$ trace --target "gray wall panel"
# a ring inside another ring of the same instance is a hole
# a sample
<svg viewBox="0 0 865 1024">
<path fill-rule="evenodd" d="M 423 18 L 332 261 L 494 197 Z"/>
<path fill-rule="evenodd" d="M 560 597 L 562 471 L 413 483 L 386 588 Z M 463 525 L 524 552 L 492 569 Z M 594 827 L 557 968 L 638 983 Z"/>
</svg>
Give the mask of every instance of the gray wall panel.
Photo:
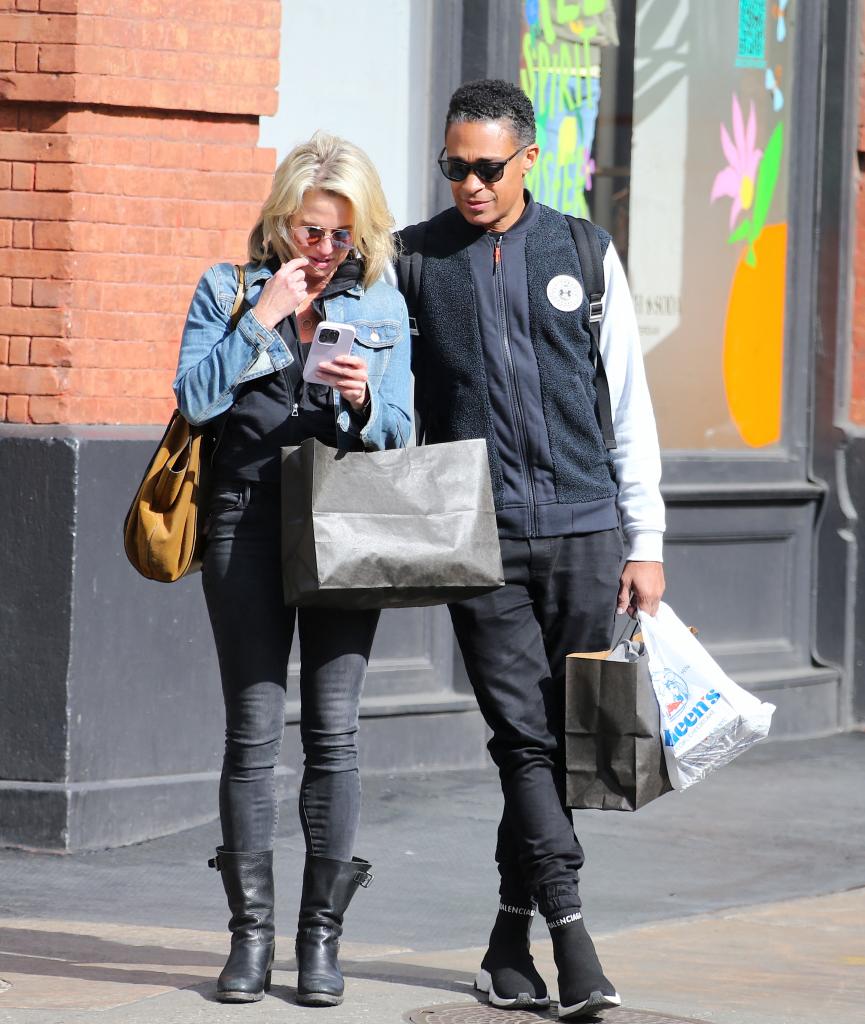
<svg viewBox="0 0 865 1024">
<path fill-rule="evenodd" d="M 666 601 L 700 631 L 701 639 L 728 671 L 770 669 L 810 664 L 810 556 L 815 504 L 811 502 L 772 505 L 727 503 L 721 505 L 668 503 L 668 533 L 665 554 L 668 589 Z"/>
<path fill-rule="evenodd" d="M 70 648 L 69 618 L 72 600 L 72 555 L 75 538 L 75 488 L 76 454 L 74 441 L 65 439 L 36 444 L 5 427 L 0 427 L 0 518 L 4 526 L 0 534 L 0 712 L 0 778 L 37 781 L 62 781 L 66 776 L 66 680 Z"/>
</svg>

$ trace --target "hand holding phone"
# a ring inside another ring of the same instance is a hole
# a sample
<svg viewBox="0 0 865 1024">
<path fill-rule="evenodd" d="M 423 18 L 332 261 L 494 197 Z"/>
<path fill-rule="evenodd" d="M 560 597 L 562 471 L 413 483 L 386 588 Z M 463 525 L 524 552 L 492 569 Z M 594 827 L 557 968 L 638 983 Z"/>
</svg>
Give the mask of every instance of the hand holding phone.
<svg viewBox="0 0 865 1024">
<path fill-rule="evenodd" d="M 320 375 L 318 369 L 322 362 L 330 362 L 339 356 L 349 355 L 355 336 L 355 329 L 351 325 L 322 321 L 317 327 L 307 356 L 303 371 L 303 379 L 308 382 L 322 384 L 332 384 L 331 380 Z"/>
</svg>

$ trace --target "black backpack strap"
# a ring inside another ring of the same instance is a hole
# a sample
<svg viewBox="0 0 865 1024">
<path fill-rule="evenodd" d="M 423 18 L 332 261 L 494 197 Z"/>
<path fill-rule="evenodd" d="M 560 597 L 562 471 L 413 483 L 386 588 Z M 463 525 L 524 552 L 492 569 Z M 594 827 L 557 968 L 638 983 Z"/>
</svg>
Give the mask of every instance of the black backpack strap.
<svg viewBox="0 0 865 1024">
<path fill-rule="evenodd" d="M 398 287 L 406 302 L 408 313 L 410 334 L 415 343 L 419 339 L 420 333 L 417 317 L 423 259 L 423 248 L 426 235 L 426 222 L 412 226 L 397 237 L 398 253 L 395 266 Z M 415 377 L 415 398 L 414 421 L 416 444 L 423 445 L 425 437 L 424 421 L 421 411 L 422 402 L 421 398 L 423 382 Z M 403 234 L 410 237 L 411 251 L 404 251 Z"/>
<path fill-rule="evenodd" d="M 589 301 L 589 326 L 591 338 L 591 350 L 590 355 L 595 367 L 595 382 L 599 421 L 606 448 L 611 451 L 617 448 L 614 431 L 609 385 L 599 346 L 601 320 L 604 312 L 605 281 L 600 243 L 594 226 L 589 220 L 567 216 L 570 229 L 577 251 L 582 273 L 585 290 Z"/>
<path fill-rule="evenodd" d="M 422 223 L 414 226 L 411 230 L 412 252 L 399 251 L 396 262 L 396 270 L 398 286 L 406 301 L 408 309 L 410 333 L 414 338 L 420 335 L 417 320 L 417 306 L 420 290 L 423 256 L 423 244 L 426 232 L 426 224 Z M 401 237 L 399 245 L 403 245 Z"/>
</svg>

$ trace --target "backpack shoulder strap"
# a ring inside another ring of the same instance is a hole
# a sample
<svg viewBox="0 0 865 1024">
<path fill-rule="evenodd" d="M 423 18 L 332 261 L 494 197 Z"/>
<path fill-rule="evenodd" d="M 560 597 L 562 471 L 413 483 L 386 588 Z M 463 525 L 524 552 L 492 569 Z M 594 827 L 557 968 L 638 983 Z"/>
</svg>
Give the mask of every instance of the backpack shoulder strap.
<svg viewBox="0 0 865 1024">
<path fill-rule="evenodd" d="M 599 422 L 607 450 L 614 450 L 617 446 L 614 433 L 609 386 L 599 347 L 600 327 L 604 312 L 605 281 L 600 243 L 594 225 L 586 219 L 567 216 L 569 226 L 577 251 L 582 272 L 584 285 L 589 302 L 589 326 L 591 338 L 591 357 L 595 367 L 595 382 Z"/>
<path fill-rule="evenodd" d="M 397 257 L 396 268 L 398 286 L 404 297 L 408 308 L 410 332 L 415 337 L 419 335 L 417 320 L 417 304 L 420 291 L 423 257 L 423 246 L 426 233 L 426 223 L 421 223 L 409 229 L 412 251 L 400 251 Z M 401 246 L 406 231 L 400 237 Z"/>
</svg>

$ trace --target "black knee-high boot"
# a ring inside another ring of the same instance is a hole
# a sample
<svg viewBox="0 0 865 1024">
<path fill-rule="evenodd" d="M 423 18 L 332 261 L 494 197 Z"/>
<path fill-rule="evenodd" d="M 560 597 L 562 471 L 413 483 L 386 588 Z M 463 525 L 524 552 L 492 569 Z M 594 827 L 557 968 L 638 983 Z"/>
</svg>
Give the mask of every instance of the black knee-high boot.
<svg viewBox="0 0 865 1024">
<path fill-rule="evenodd" d="M 489 1003 L 500 1008 L 525 1009 L 546 1008 L 550 1001 L 546 986 L 535 966 L 529 948 L 529 935 L 535 910 L 529 901 L 527 906 L 503 901 L 499 904 L 498 914 L 475 983 L 476 990 L 487 993 Z"/>
<path fill-rule="evenodd" d="M 358 858 L 348 862 L 307 854 L 305 866 L 296 947 L 298 972 L 297 999 L 300 1004 L 311 1006 L 330 1006 L 339 1004 L 343 1001 L 344 983 L 338 960 L 339 940 L 341 936 L 344 914 L 358 886 L 367 887 L 372 879 L 369 863 Z"/>
<path fill-rule="evenodd" d="M 232 934 L 230 955 L 217 981 L 217 999 L 222 1002 L 249 1002 L 261 1000 L 270 987 L 274 950 L 274 896 L 272 851 L 248 853 L 227 851 L 218 847 L 216 857 L 207 862 L 220 872 L 231 913 L 229 928 Z"/>
</svg>

